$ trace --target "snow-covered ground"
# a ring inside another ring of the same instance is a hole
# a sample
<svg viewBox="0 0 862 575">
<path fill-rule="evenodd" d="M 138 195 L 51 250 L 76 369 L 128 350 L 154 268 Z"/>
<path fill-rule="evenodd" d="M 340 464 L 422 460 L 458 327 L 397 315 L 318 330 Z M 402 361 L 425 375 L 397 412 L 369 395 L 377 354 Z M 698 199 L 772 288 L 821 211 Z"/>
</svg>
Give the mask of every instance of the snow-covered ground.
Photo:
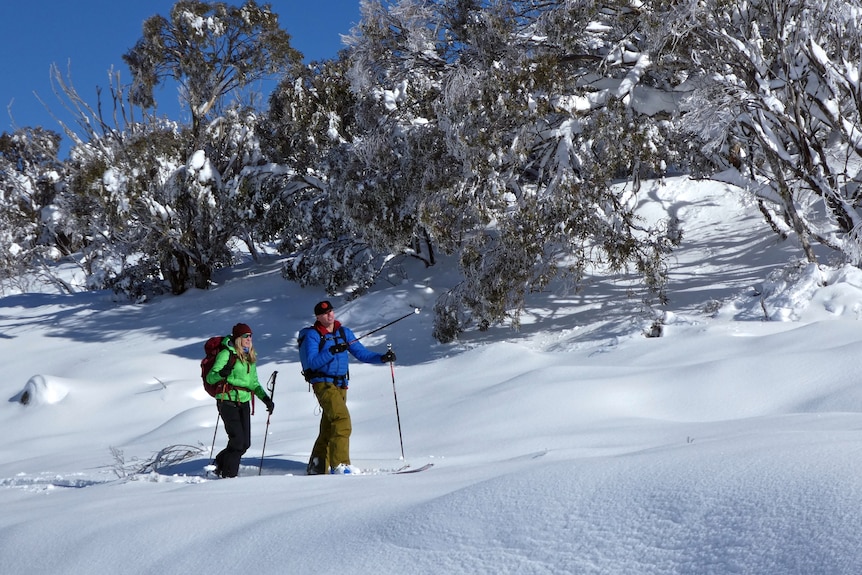
<svg viewBox="0 0 862 575">
<path fill-rule="evenodd" d="M 5 357 L 0 410 L 0 554 L 3 574 L 18 575 L 246 573 L 265 574 L 738 574 L 769 575 L 856 574 L 862 564 L 862 391 L 860 373 L 862 273 L 852 268 L 829 270 L 803 266 L 775 275 L 800 252 L 789 242 L 780 245 L 759 220 L 759 213 L 721 184 L 676 178 L 646 190 L 643 212 L 676 214 L 686 234 L 675 263 L 663 338 L 643 337 L 651 323 L 624 281 L 596 281 L 583 294 L 545 293 L 532 297 L 519 335 L 504 327 L 469 335 L 457 346 L 432 341 L 430 309 L 448 277 L 407 261 L 370 294 L 348 304 L 335 297 L 338 318 L 362 335 L 417 308 L 424 310 L 362 340 L 380 351 L 390 342 L 399 357 L 394 369 L 353 363 L 349 403 L 353 417 L 352 462 L 370 473 L 354 476 L 305 476 L 303 470 L 319 424 L 316 403 L 300 374 L 294 335 L 313 320 L 312 306 L 325 295 L 281 280 L 277 262 L 238 266 L 208 292 L 195 291 L 143 305 L 116 305 L 106 293 L 11 295 L 0 299 L 0 333 Z M 260 403 L 253 419 L 253 445 L 236 480 L 209 480 L 202 469 L 226 440 L 212 401 L 201 388 L 198 366 L 205 337 L 226 332 L 239 320 L 253 326 L 262 380 L 276 373 L 275 404 L 260 468 L 267 417 Z M 429 462 L 433 469 L 408 476 L 373 472 Z M 145 469 L 161 451 L 159 471 Z"/>
</svg>

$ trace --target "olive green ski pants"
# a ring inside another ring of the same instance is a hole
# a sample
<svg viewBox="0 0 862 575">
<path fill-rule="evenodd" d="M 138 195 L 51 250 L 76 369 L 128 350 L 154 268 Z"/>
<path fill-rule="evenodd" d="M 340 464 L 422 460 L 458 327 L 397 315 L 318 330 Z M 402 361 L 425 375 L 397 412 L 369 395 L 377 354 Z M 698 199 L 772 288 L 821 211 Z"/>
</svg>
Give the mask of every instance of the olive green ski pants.
<svg viewBox="0 0 862 575">
<path fill-rule="evenodd" d="M 316 462 L 319 473 L 328 473 L 330 469 L 342 464 L 350 465 L 349 444 L 352 427 L 350 416 L 346 403 L 347 389 L 339 387 L 329 382 L 320 382 L 312 384 L 313 390 L 322 410 L 318 436 L 314 444 L 310 458 L 310 462 Z M 323 461 L 325 465 L 318 465 Z"/>
</svg>

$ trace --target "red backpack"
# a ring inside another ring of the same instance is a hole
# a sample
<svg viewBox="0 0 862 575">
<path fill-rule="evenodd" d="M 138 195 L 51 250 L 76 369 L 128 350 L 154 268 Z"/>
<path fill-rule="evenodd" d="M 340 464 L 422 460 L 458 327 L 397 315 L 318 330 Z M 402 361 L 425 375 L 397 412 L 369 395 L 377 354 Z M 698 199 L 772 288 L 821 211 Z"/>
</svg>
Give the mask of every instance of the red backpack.
<svg viewBox="0 0 862 575">
<path fill-rule="evenodd" d="M 204 388 L 210 396 L 215 397 L 217 394 L 229 391 L 232 387 L 223 379 L 215 384 L 209 384 L 206 378 L 212 367 L 219 352 L 223 349 L 227 349 L 222 343 L 225 336 L 215 336 L 210 338 L 204 343 L 205 357 L 200 361 L 201 369 L 201 375 Z M 230 353 L 226 368 L 232 370 L 236 360 L 236 354 Z"/>
</svg>

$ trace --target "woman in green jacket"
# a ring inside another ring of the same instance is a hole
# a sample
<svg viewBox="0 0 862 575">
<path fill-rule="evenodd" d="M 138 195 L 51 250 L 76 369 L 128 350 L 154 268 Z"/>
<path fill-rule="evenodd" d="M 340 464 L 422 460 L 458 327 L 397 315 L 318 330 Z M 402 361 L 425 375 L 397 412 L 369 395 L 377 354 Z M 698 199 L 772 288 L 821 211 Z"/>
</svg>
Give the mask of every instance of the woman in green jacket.
<svg viewBox="0 0 862 575">
<path fill-rule="evenodd" d="M 242 456 L 251 445 L 250 402 L 253 394 L 260 398 L 266 406 L 268 412 L 272 413 L 274 406 L 273 402 L 259 382 L 256 367 L 257 356 L 253 345 L 251 328 L 247 324 L 239 323 L 233 327 L 231 335 L 224 338 L 223 344 L 207 377 L 207 383 L 220 386 L 219 392 L 216 396 L 218 410 L 224 425 L 228 440 L 227 446 L 215 457 L 215 474 L 219 477 L 237 477 Z"/>
</svg>

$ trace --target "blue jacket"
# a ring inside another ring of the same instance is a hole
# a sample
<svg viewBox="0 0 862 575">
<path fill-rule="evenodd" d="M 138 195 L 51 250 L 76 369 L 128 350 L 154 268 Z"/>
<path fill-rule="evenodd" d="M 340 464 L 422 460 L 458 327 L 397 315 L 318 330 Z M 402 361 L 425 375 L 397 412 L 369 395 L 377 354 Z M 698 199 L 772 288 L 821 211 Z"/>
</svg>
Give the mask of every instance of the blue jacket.
<svg viewBox="0 0 862 575">
<path fill-rule="evenodd" d="M 309 382 L 313 383 L 325 381 L 333 382 L 346 388 L 348 384 L 348 377 L 349 359 L 348 352 L 333 354 L 329 351 L 332 346 L 339 343 L 349 343 L 348 350 L 356 359 L 365 363 L 383 363 L 382 354 L 369 350 L 360 343 L 349 328 L 341 326 L 340 322 L 336 321 L 332 333 L 326 332 L 322 326 L 316 322 L 314 326 L 301 329 L 299 336 L 299 346 L 300 362 Z M 342 329 L 347 342 L 341 336 Z"/>
</svg>

